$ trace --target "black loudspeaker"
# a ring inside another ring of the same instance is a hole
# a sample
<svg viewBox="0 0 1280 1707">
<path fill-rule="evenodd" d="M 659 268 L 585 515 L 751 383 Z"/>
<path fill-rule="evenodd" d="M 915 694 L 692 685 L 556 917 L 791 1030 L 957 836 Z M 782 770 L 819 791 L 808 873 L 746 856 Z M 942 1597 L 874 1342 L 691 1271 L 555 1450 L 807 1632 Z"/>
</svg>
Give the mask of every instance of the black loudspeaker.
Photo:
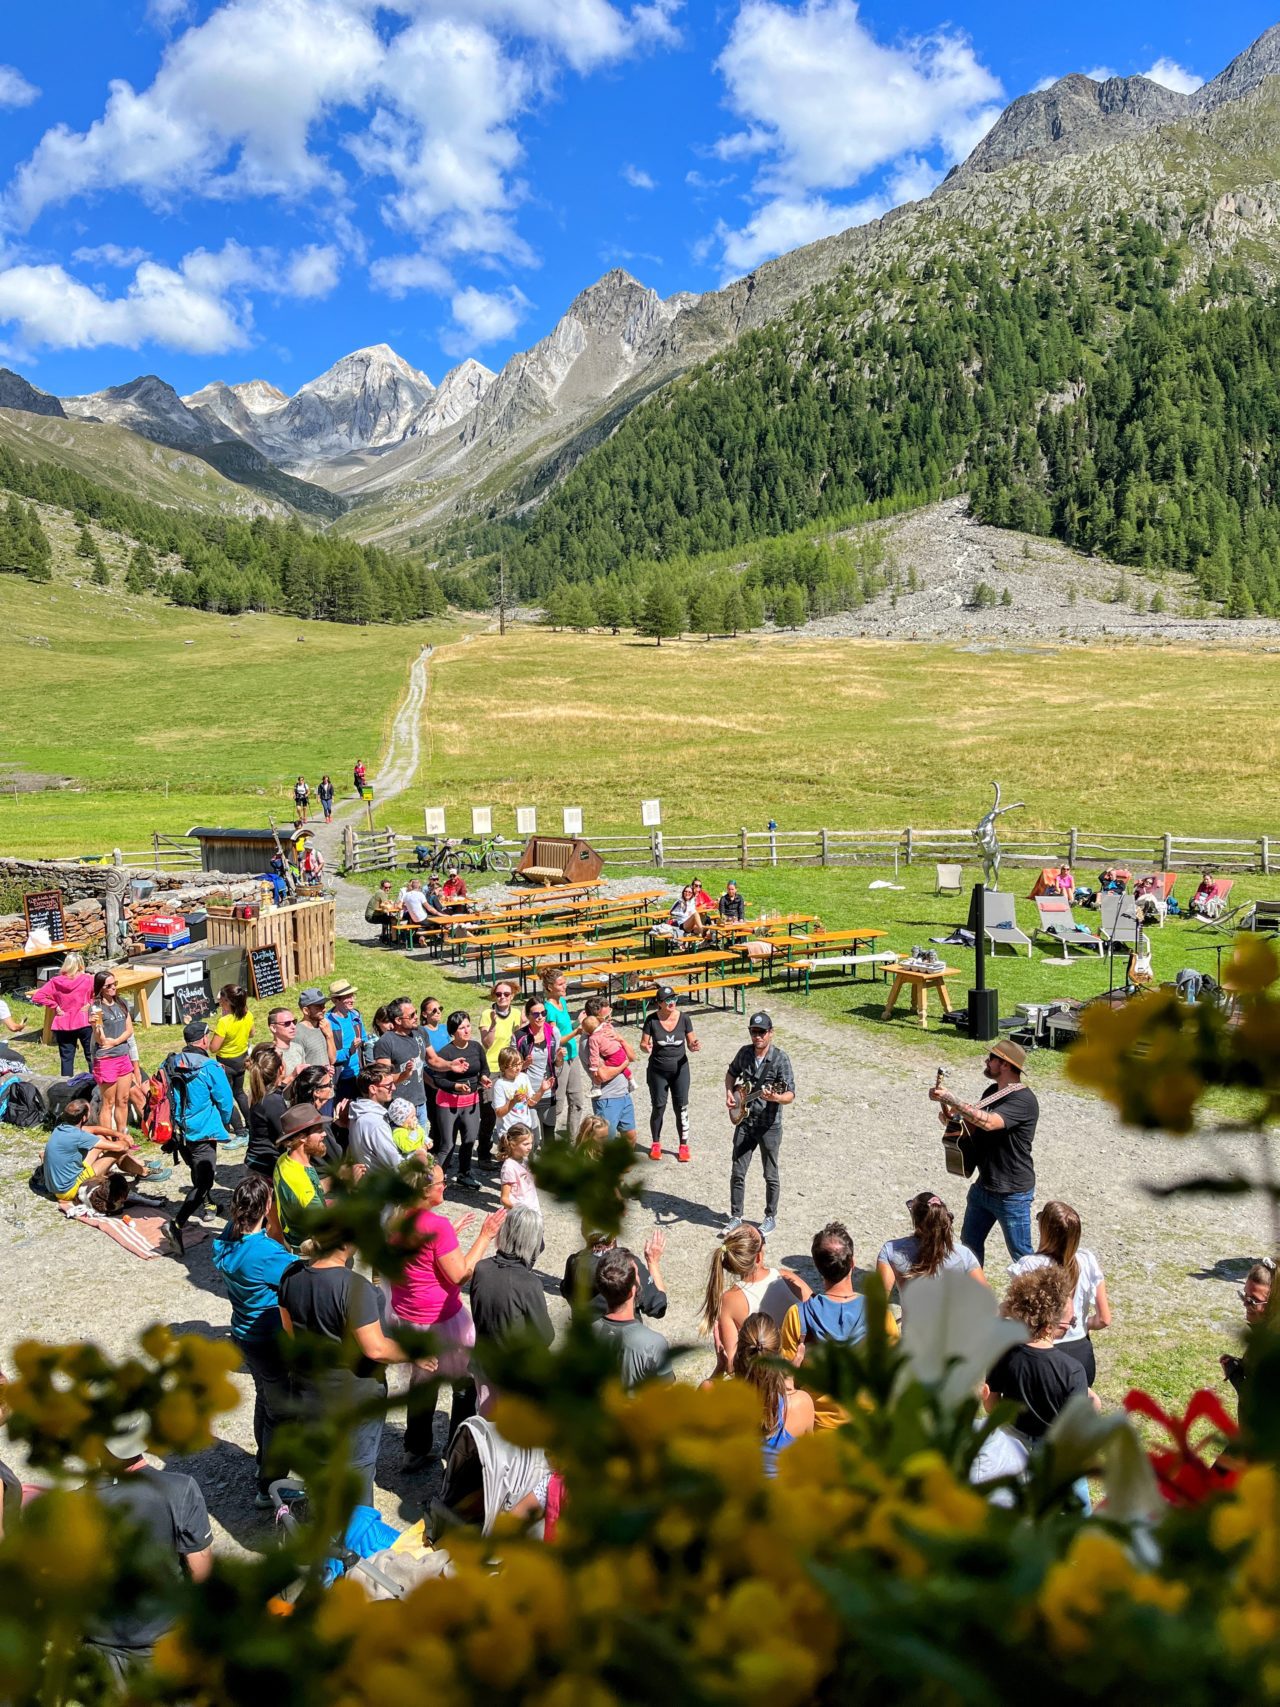
<svg viewBox="0 0 1280 1707">
<path fill-rule="evenodd" d="M 998 1036 L 998 992 L 993 989 L 971 989 L 968 993 L 968 1036 L 974 1040 L 990 1040 Z"/>
</svg>

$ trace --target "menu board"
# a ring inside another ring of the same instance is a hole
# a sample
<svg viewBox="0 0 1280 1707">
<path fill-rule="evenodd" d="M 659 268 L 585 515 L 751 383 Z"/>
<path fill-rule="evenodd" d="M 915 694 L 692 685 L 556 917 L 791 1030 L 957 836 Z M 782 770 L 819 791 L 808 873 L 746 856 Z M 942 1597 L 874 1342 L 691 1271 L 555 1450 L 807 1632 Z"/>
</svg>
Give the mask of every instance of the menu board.
<svg viewBox="0 0 1280 1707">
<path fill-rule="evenodd" d="M 62 892 L 56 889 L 48 891 L 30 893 L 24 896 L 24 907 L 27 923 L 27 935 L 38 929 L 47 930 L 52 944 L 60 944 L 66 940 Z"/>
<path fill-rule="evenodd" d="M 202 987 L 197 987 L 179 990 L 171 999 L 173 1004 L 174 1016 L 172 1023 L 185 1024 L 194 1019 L 204 1019 L 210 1015 L 212 1008 L 210 997 Z"/>
<path fill-rule="evenodd" d="M 250 973 L 255 999 L 263 999 L 282 994 L 286 988 L 280 963 L 278 946 L 273 942 L 249 950 L 248 955 Z"/>
</svg>

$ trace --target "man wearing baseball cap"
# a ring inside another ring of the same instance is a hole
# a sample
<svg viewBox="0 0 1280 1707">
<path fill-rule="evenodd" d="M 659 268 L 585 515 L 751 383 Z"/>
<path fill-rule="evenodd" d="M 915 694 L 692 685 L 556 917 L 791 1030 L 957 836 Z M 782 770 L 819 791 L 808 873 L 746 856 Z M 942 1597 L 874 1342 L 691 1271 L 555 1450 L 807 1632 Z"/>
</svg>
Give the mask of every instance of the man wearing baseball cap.
<svg viewBox="0 0 1280 1707">
<path fill-rule="evenodd" d="M 1010 1041 L 1001 1040 L 991 1045 L 982 1067 L 988 1082 L 977 1104 L 966 1104 L 944 1088 L 934 1086 L 928 1095 L 940 1105 L 939 1120 L 944 1124 L 954 1115 L 962 1119 L 978 1176 L 969 1190 L 961 1238 L 983 1264 L 986 1236 L 998 1221 L 1011 1257 L 1015 1261 L 1033 1253 L 1030 1212 L 1035 1183 L 1032 1149 L 1039 1116 L 1039 1101 L 1022 1080 L 1026 1051 Z"/>
<path fill-rule="evenodd" d="M 183 1028 L 183 1049 L 167 1057 L 161 1067 L 169 1083 L 173 1122 L 178 1151 L 191 1173 L 191 1187 L 172 1220 L 163 1224 L 162 1235 L 171 1255 L 184 1255 L 183 1229 L 190 1218 L 207 1200 L 214 1186 L 218 1145 L 229 1140 L 228 1124 L 234 1105 L 228 1077 L 207 1049 L 208 1025 L 204 1019 L 194 1019 Z"/>
<path fill-rule="evenodd" d="M 765 1215 L 759 1231 L 766 1236 L 775 1230 L 780 1193 L 779 1156 L 782 1133 L 782 1108 L 794 1101 L 796 1087 L 793 1070 L 787 1054 L 773 1044 L 773 1021 L 766 1011 L 751 1014 L 748 1024 L 750 1041 L 738 1049 L 725 1075 L 726 1107 L 734 1110 L 740 1089 L 749 1095 L 747 1113 L 734 1132 L 730 1182 L 730 1217 L 723 1231 L 732 1232 L 743 1224 L 746 1177 L 752 1152 L 760 1148 L 765 1181 Z"/>
</svg>

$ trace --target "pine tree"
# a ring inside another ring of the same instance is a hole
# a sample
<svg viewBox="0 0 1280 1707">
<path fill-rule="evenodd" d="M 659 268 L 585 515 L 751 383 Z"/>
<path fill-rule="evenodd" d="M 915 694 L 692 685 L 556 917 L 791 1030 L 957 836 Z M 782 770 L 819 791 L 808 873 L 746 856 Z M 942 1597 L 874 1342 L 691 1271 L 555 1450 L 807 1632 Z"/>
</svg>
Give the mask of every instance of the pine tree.
<svg viewBox="0 0 1280 1707">
<path fill-rule="evenodd" d="M 100 587 L 109 587 L 111 583 L 110 575 L 106 564 L 101 555 L 97 555 L 94 562 L 94 566 L 90 577 L 91 583 Z"/>
<path fill-rule="evenodd" d="M 80 557 L 91 560 L 99 555 L 98 548 L 95 542 L 86 522 L 81 525 L 75 550 L 75 554 Z"/>
<path fill-rule="evenodd" d="M 708 578 L 698 586 L 691 601 L 689 621 L 691 631 L 703 633 L 708 640 L 727 625 L 725 618 L 726 598 L 715 582 Z"/>
<path fill-rule="evenodd" d="M 596 614 L 601 625 L 608 627 L 615 636 L 630 619 L 630 610 L 623 592 L 614 584 L 605 581 L 601 586 L 595 598 Z"/>
<path fill-rule="evenodd" d="M 740 630 L 744 625 L 744 602 L 738 582 L 734 580 L 726 591 L 723 603 L 721 618 L 725 631 L 736 637 Z"/>
<path fill-rule="evenodd" d="M 586 633 L 595 624 L 596 616 L 594 606 L 589 593 L 584 585 L 578 584 L 569 591 L 566 602 L 565 613 L 566 625 L 578 632 Z"/>
<path fill-rule="evenodd" d="M 654 639 L 659 647 L 663 638 L 677 637 L 684 631 L 686 615 L 683 599 L 667 579 L 658 578 L 653 584 L 646 598 L 638 630 L 643 636 Z"/>
<path fill-rule="evenodd" d="M 742 611 L 740 629 L 749 632 L 760 628 L 764 621 L 764 613 L 763 602 L 759 593 L 755 588 L 744 588 L 742 598 Z"/>
<path fill-rule="evenodd" d="M 569 606 L 570 590 L 567 584 L 562 580 L 556 582 L 547 594 L 544 611 L 544 619 L 556 630 L 567 627 L 569 622 Z"/>
<path fill-rule="evenodd" d="M 774 622 L 779 627 L 787 627 L 793 630 L 798 629 L 806 620 L 805 596 L 802 588 L 796 582 L 790 582 L 784 588 L 774 607 Z"/>
</svg>

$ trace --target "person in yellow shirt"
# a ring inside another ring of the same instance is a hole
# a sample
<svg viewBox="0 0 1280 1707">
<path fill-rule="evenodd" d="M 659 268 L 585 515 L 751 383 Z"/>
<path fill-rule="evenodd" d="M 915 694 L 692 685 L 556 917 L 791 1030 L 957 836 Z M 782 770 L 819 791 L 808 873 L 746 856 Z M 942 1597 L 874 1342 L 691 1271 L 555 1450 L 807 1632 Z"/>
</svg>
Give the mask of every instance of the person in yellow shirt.
<svg viewBox="0 0 1280 1707">
<path fill-rule="evenodd" d="M 815 1234 L 811 1244 L 811 1256 L 824 1288 L 790 1308 L 783 1320 L 781 1335 L 781 1356 L 797 1366 L 803 1364 L 806 1346 L 826 1341 L 854 1345 L 866 1338 L 870 1304 L 854 1287 L 854 1244 L 846 1226 L 840 1222 L 830 1222 Z M 814 1394 L 815 1426 L 818 1430 L 836 1428 L 849 1419 L 845 1410 L 829 1396 Z M 898 1326 L 886 1308 L 886 1331 L 891 1339 L 898 1339 Z"/>
<path fill-rule="evenodd" d="M 244 1083 L 255 1020 L 248 1007 L 248 994 L 244 987 L 229 984 L 222 987 L 218 994 L 219 1014 L 210 1030 L 208 1046 L 210 1054 L 216 1057 L 230 1084 L 236 1111 L 231 1128 L 238 1137 L 247 1136 L 249 1105 Z"/>
</svg>

